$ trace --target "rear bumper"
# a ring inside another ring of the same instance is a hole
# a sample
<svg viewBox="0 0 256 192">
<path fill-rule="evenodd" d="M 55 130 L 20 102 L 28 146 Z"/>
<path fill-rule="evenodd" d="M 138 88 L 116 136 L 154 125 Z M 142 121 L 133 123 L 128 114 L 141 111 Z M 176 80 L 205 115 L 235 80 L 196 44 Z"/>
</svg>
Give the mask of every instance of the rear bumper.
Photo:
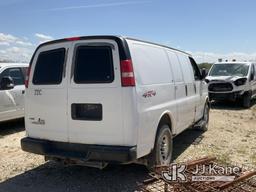
<svg viewBox="0 0 256 192">
<path fill-rule="evenodd" d="M 117 146 L 95 145 L 81 144 L 61 142 L 51 141 L 26 137 L 21 140 L 21 146 L 22 150 L 33 153 L 42 155 L 64 159 L 77 159 L 87 161 L 91 160 L 96 161 L 103 161 L 108 162 L 119 163 L 130 162 L 136 160 L 136 146 L 131 147 L 121 146 Z"/>
<path fill-rule="evenodd" d="M 240 91 L 235 91 L 237 92 L 220 93 L 209 92 L 209 96 L 210 100 L 235 100 L 241 98 L 242 94 L 242 92 Z"/>
</svg>

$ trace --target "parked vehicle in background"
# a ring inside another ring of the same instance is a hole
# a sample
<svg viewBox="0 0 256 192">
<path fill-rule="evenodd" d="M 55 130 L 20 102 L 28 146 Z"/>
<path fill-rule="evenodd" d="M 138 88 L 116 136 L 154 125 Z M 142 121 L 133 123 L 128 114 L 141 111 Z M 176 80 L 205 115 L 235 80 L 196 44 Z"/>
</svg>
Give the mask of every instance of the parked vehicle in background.
<svg viewBox="0 0 256 192">
<path fill-rule="evenodd" d="M 211 68 L 207 77 L 206 76 L 206 81 L 208 84 L 209 96 L 210 100 L 227 100 L 240 101 L 243 106 L 247 108 L 251 106 L 251 101 L 256 95 L 256 64 L 251 62 L 224 62 L 220 63 L 215 63 Z"/>
<path fill-rule="evenodd" d="M 24 104 L 25 84 L 24 86 L 25 81 L 26 71 L 28 67 L 28 64 L 20 63 L 0 63 L 0 122 L 24 117 Z"/>
<path fill-rule="evenodd" d="M 83 37 L 70 38 L 44 43 L 37 48 L 31 61 L 29 79 L 26 91 L 26 108 L 25 123 L 28 137 L 21 139 L 22 150 L 43 155 L 48 159 L 76 163 L 91 166 L 103 167 L 108 163 L 126 163 L 138 161 L 146 164 L 150 167 L 158 164 L 162 165 L 170 163 L 172 155 L 172 138 L 191 126 L 196 125 L 202 129 L 207 130 L 209 115 L 209 108 L 207 86 L 194 59 L 188 54 L 181 51 L 160 45 L 135 39 L 116 36 L 89 36 Z"/>
</svg>

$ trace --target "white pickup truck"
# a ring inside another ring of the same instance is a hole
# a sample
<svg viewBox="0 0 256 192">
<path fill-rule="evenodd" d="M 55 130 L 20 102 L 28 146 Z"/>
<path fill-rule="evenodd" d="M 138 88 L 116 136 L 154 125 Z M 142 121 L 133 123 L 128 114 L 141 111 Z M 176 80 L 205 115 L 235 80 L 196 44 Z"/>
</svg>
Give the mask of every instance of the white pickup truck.
<svg viewBox="0 0 256 192">
<path fill-rule="evenodd" d="M 25 87 L 25 81 L 26 71 L 28 67 L 28 64 L 20 63 L 0 63 L 0 122 L 24 117 L 24 113 Z"/>
</svg>

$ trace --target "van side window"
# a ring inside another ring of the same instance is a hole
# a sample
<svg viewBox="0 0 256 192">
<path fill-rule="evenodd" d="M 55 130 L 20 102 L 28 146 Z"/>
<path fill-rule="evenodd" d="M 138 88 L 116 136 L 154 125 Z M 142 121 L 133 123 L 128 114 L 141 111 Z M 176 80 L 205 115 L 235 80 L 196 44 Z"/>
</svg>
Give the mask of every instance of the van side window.
<svg viewBox="0 0 256 192">
<path fill-rule="evenodd" d="M 176 54 L 170 51 L 168 51 L 168 55 L 170 62 L 174 77 L 175 82 L 183 82 L 183 76 L 180 64 L 178 58 Z"/>
<path fill-rule="evenodd" d="M 76 55 L 75 59 L 74 78 L 74 82 L 79 84 L 86 83 L 110 83 L 114 80 L 113 59 L 111 47 L 107 46 L 81 46 L 77 47 L 75 55 Z"/>
<path fill-rule="evenodd" d="M 201 78 L 201 74 L 199 69 L 196 63 L 193 58 L 189 57 L 190 62 L 192 66 L 195 80 L 200 80 Z"/>
<path fill-rule="evenodd" d="M 20 68 L 9 68 L 5 70 L 1 73 L 0 78 L 0 82 L 4 76 L 5 77 L 9 76 L 13 79 L 14 83 L 14 85 L 23 85 L 24 83 L 24 78 L 22 72 Z"/>
<path fill-rule="evenodd" d="M 33 84 L 38 85 L 60 84 L 62 80 L 63 67 L 65 58 L 65 48 L 58 48 L 60 49 L 56 49 L 48 51 L 41 52 L 38 57 L 35 67 L 33 79 Z"/>
</svg>

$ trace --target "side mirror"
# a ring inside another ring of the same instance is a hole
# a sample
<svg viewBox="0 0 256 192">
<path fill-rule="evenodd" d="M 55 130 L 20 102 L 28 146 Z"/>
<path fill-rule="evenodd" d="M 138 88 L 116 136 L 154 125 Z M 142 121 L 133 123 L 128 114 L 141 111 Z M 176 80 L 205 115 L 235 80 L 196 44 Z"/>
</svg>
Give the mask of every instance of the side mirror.
<svg viewBox="0 0 256 192">
<path fill-rule="evenodd" d="M 6 76 L 2 78 L 0 82 L 0 90 L 9 90 L 14 88 L 14 83 L 13 79 L 9 76 Z"/>
<path fill-rule="evenodd" d="M 203 68 L 201 70 L 201 74 L 203 80 L 207 75 L 207 72 L 205 68 Z"/>
</svg>

